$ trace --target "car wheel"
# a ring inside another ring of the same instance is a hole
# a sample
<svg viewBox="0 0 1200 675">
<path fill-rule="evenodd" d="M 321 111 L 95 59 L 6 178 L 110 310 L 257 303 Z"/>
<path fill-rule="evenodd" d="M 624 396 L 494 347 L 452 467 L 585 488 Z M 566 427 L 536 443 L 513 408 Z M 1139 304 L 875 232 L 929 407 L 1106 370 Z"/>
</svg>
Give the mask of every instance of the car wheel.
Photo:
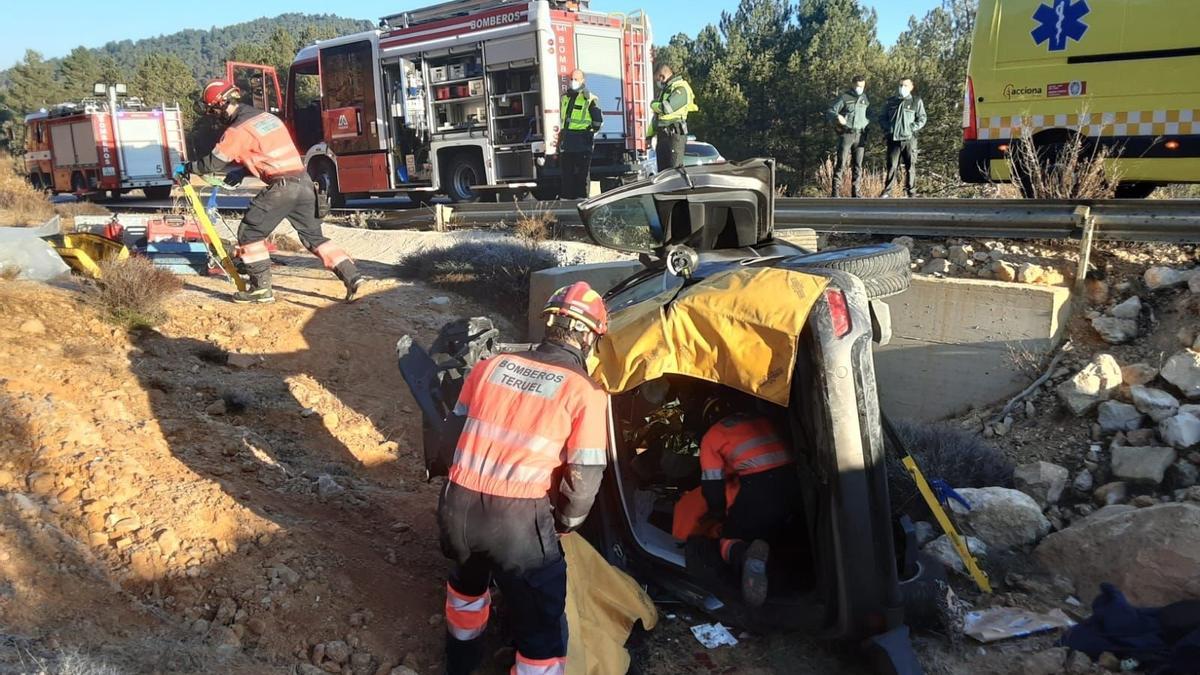
<svg viewBox="0 0 1200 675">
<path fill-rule="evenodd" d="M 914 628 L 935 628 L 942 622 L 941 609 L 946 591 L 946 580 L 944 568 L 938 560 L 925 553 L 919 553 L 917 559 L 917 571 L 911 578 L 899 580 L 899 587 L 905 615 L 905 623 Z"/>
<path fill-rule="evenodd" d="M 853 274 L 862 280 L 869 298 L 874 299 L 883 298 L 903 292 L 908 288 L 911 280 L 910 255 L 907 249 L 895 244 L 878 244 L 866 246 L 829 250 L 804 256 L 798 260 L 803 266 L 838 270 Z"/>
<path fill-rule="evenodd" d="M 311 162 L 308 171 L 311 179 L 322 186 L 328 195 L 331 208 L 344 208 L 346 204 L 346 196 L 340 192 L 336 170 L 332 162 L 327 159 L 319 159 Z"/>
<path fill-rule="evenodd" d="M 1125 199 L 1144 199 L 1150 197 L 1157 188 L 1157 184 L 1144 182 L 1122 182 L 1117 185 L 1115 192 L 1115 197 Z"/>
</svg>

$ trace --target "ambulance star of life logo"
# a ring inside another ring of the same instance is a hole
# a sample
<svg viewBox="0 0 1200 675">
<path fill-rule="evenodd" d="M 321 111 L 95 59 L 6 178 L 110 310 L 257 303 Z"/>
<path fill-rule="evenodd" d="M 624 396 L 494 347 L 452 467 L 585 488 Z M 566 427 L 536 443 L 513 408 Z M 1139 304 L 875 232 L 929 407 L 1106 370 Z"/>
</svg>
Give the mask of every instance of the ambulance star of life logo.
<svg viewBox="0 0 1200 675">
<path fill-rule="evenodd" d="M 1082 22 L 1082 18 L 1091 11 L 1086 0 L 1053 0 L 1052 5 L 1041 4 L 1032 17 L 1040 25 L 1030 33 L 1037 45 L 1047 41 L 1049 51 L 1065 51 L 1069 39 L 1079 42 L 1088 29 L 1088 25 Z"/>
</svg>

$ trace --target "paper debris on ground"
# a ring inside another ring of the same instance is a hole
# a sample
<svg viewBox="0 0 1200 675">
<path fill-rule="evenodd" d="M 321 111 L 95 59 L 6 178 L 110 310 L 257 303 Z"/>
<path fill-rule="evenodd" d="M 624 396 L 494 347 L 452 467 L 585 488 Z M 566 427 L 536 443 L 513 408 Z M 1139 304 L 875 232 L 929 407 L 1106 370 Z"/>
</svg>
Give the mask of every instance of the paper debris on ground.
<svg viewBox="0 0 1200 675">
<path fill-rule="evenodd" d="M 1073 621 L 1061 610 L 1054 609 L 1046 613 L 1039 613 L 1019 608 L 1005 607 L 999 607 L 969 612 L 965 615 L 964 633 L 983 643 L 1031 635 L 1074 625 Z"/>
<path fill-rule="evenodd" d="M 691 630 L 698 641 L 709 650 L 720 646 L 737 646 L 738 640 L 720 623 L 713 624 L 703 624 L 691 627 Z"/>
</svg>

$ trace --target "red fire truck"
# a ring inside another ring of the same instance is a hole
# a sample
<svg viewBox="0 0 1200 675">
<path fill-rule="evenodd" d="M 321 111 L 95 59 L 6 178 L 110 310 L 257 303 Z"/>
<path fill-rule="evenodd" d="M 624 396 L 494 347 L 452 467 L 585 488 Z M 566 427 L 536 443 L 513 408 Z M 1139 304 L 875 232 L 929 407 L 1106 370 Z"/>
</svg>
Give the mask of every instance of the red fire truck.
<svg viewBox="0 0 1200 675">
<path fill-rule="evenodd" d="M 169 197 L 172 184 L 171 168 L 186 158 L 185 139 L 179 107 L 161 106 L 150 108 L 134 98 L 118 100 L 116 88 L 111 88 L 108 99 L 86 100 L 77 104 L 63 104 L 25 116 L 26 149 L 23 166 L 33 187 L 57 193 L 73 193 L 83 198 L 106 194 L 115 197 L 131 190 L 140 189 L 153 200 Z"/>
<path fill-rule="evenodd" d="M 473 201 L 483 196 L 531 191 L 539 198 L 553 198 L 558 192 L 557 135 L 561 127 L 560 100 L 573 68 L 585 70 L 589 89 L 598 96 L 605 122 L 596 137 L 592 177 L 610 185 L 637 173 L 647 150 L 645 134 L 652 94 L 650 23 L 644 14 L 607 14 L 589 10 L 589 2 L 470 0 L 440 4 L 382 18 L 379 29 L 319 42 L 300 50 L 293 63 L 287 88 L 287 116 L 313 179 L 325 184 L 337 203 L 348 197 L 406 194 L 420 202 L 442 193 L 457 201 Z"/>
</svg>

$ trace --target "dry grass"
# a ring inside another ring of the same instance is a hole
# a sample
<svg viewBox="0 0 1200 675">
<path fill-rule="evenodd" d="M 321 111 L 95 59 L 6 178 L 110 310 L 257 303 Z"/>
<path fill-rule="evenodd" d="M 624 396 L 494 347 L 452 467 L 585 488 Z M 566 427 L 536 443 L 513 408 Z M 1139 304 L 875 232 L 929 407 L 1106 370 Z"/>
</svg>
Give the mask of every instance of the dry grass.
<svg viewBox="0 0 1200 675">
<path fill-rule="evenodd" d="M 877 197 L 882 193 L 886 180 L 886 173 L 864 166 L 860 182 L 860 197 Z M 832 183 L 834 171 L 834 158 L 828 158 L 819 166 L 814 175 L 814 179 L 819 196 L 828 196 L 827 190 Z M 848 165 L 844 170 L 838 194 L 847 197 L 851 195 L 852 181 L 852 172 Z"/>
<path fill-rule="evenodd" d="M 560 234 L 556 216 L 551 211 L 541 209 L 541 203 L 534 209 L 528 212 L 521 209 L 520 205 L 515 203 L 518 216 L 516 223 L 513 228 L 514 233 L 523 240 L 535 243 L 558 238 Z"/>
<path fill-rule="evenodd" d="M 911 453 L 928 480 L 939 478 L 956 488 L 974 488 L 995 486 L 1008 487 L 1012 486 L 1013 466 L 1000 450 L 984 442 L 979 436 L 947 423 L 927 424 L 893 420 L 897 434 Z M 898 449 L 889 445 L 886 464 L 889 481 L 888 488 L 894 514 L 908 514 L 917 519 L 929 518 L 929 513 L 912 478 L 902 464 Z"/>
<path fill-rule="evenodd" d="M 16 172 L 15 160 L 7 156 L 0 156 L 0 225 L 18 226 L 39 225 L 43 223 L 55 214 L 55 210 L 44 193 L 33 188 L 25 177 Z"/>
<path fill-rule="evenodd" d="M 1106 166 L 1108 161 L 1120 156 L 1120 152 L 1090 143 L 1082 123 L 1061 143 L 1039 145 L 1033 137 L 1034 128 L 1029 118 L 1022 118 L 1020 125 L 1021 133 L 1019 140 L 1015 141 L 1008 156 L 1009 169 L 1014 177 L 1028 175 L 1024 189 L 1032 199 L 1104 199 L 1114 197 L 1120 177 L 1118 172 Z M 1080 119 L 1086 123 L 1090 116 L 1086 110 L 1081 112 Z"/>
<path fill-rule="evenodd" d="M 296 236 L 282 233 L 274 233 L 268 238 L 268 242 L 280 251 L 287 252 L 302 252 L 306 250 L 303 245 Z"/>
<path fill-rule="evenodd" d="M 181 280 L 170 272 L 156 267 L 146 258 L 132 257 L 125 260 L 100 262 L 102 280 L 88 286 L 86 291 L 89 302 L 98 308 L 108 320 L 129 330 L 152 327 L 161 323 L 166 317 L 164 302 L 182 288 Z"/>
</svg>

